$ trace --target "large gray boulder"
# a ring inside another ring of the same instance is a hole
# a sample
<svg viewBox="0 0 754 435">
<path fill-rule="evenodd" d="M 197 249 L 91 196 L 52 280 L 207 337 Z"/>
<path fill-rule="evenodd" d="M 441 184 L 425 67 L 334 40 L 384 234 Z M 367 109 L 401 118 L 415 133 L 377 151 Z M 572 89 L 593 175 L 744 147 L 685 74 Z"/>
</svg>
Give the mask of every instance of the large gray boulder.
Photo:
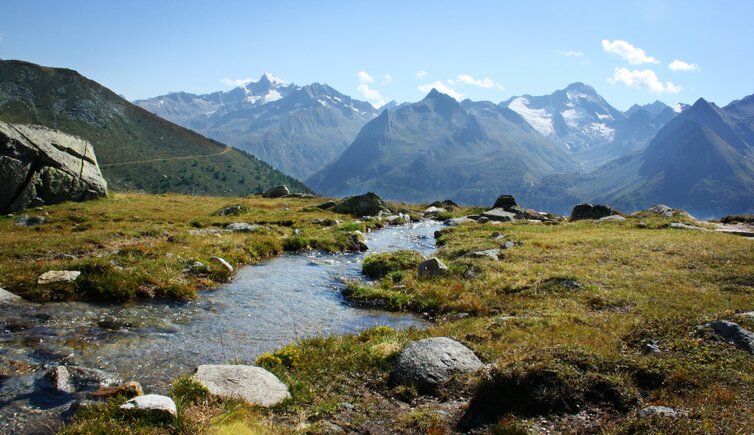
<svg viewBox="0 0 754 435">
<path fill-rule="evenodd" d="M 200 365 L 192 378 L 209 390 L 210 394 L 227 399 L 240 399 L 252 404 L 267 407 L 274 406 L 291 397 L 287 386 L 280 381 L 276 376 L 261 367 L 242 365 Z"/>
<path fill-rule="evenodd" d="M 30 206 L 58 203 L 69 200 L 80 201 L 99 198 L 107 195 L 107 184 L 100 171 L 92 145 L 82 139 L 54 130 L 39 126 L 0 123 L 0 187 L 0 213 L 16 212 Z"/>
<path fill-rule="evenodd" d="M 376 216 L 383 212 L 389 213 L 390 211 L 386 204 L 377 194 L 370 192 L 363 195 L 352 196 L 345 199 L 336 205 L 332 210 L 337 213 L 350 214 L 357 217 L 372 216 Z"/>
<path fill-rule="evenodd" d="M 284 185 L 280 185 L 270 188 L 261 195 L 266 198 L 280 198 L 289 195 L 289 189 Z"/>
<path fill-rule="evenodd" d="M 468 348 L 455 340 L 445 337 L 436 337 L 417 341 L 410 344 L 400 353 L 392 373 L 392 377 L 395 382 L 406 385 L 413 385 L 424 391 L 430 391 L 435 390 L 446 382 L 454 375 L 473 372 L 483 368 L 483 364 L 475 354 Z"/>
</svg>

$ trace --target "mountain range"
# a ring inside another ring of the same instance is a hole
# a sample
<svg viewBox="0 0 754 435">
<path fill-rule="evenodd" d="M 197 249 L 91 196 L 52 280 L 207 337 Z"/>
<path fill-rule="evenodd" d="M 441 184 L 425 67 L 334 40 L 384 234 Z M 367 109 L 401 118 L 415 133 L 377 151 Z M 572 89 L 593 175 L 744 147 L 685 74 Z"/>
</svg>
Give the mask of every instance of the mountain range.
<svg viewBox="0 0 754 435">
<path fill-rule="evenodd" d="M 287 184 L 293 191 L 308 192 L 308 188 L 297 180 L 274 169 L 267 164 L 246 153 L 209 139 L 170 122 L 134 105 L 103 86 L 69 69 L 43 67 L 32 63 L 8 60 L 0 62 L 0 120 L 12 123 L 37 124 L 63 131 L 89 141 L 93 146 L 103 174 L 112 190 L 138 190 L 156 193 L 171 191 L 184 193 L 216 195 L 244 195 L 261 191 L 278 184 Z"/>
<path fill-rule="evenodd" d="M 575 165 L 564 151 L 534 130 L 521 116 L 509 109 L 487 102 L 458 101 L 433 89 L 422 101 L 383 112 L 363 128 L 351 146 L 337 159 L 305 182 L 316 191 L 338 196 L 367 191 L 375 191 L 390 198 L 399 198 L 403 200 L 425 202 L 447 197 L 471 204 L 483 203 L 499 194 L 502 188 L 524 197 L 529 185 L 534 181 L 549 174 L 576 169 Z"/>
<path fill-rule="evenodd" d="M 566 214 L 575 203 L 587 201 L 608 203 L 628 212 L 662 202 L 705 217 L 754 211 L 754 95 L 721 107 L 701 99 L 690 106 L 680 104 L 672 108 L 659 101 L 622 112 L 609 105 L 591 86 L 577 82 L 546 96 L 516 96 L 500 103 L 459 101 L 434 90 L 417 103 L 388 103 L 379 110 L 365 102 L 353 99 L 324 84 L 292 85 L 270 74 L 227 91 L 201 95 L 174 93 L 132 104 L 72 70 L 43 67 L 21 61 L 0 61 L 0 120 L 12 123 L 38 123 L 91 141 L 111 188 L 157 192 L 172 191 L 202 194 L 246 194 L 260 191 L 276 184 L 286 184 L 294 191 L 314 191 L 338 197 L 372 190 L 390 199 L 422 202 L 447 198 L 470 205 L 490 204 L 501 193 L 515 194 L 523 205 Z M 251 150 L 274 166 L 306 179 L 307 186 L 247 153 L 223 145 L 219 140 Z M 171 119 L 192 130 L 176 125 L 160 117 Z M 191 129 L 213 137 L 209 140 Z"/>
<path fill-rule="evenodd" d="M 527 95 L 512 97 L 500 105 L 516 111 L 540 133 L 560 146 L 586 170 L 593 169 L 618 157 L 643 149 L 660 129 L 665 124 L 676 115 L 675 111 L 660 101 L 644 106 L 635 105 L 624 113 L 616 109 L 604 100 L 591 86 L 581 83 L 574 83 L 549 95 L 539 96 Z"/>
<path fill-rule="evenodd" d="M 270 74 L 264 74 L 258 81 L 246 83 L 226 92 L 218 92 L 202 95 L 174 93 L 145 100 L 139 100 L 134 103 L 166 119 L 197 131 L 209 137 L 249 152 L 284 172 L 303 179 L 318 171 L 342 153 L 353 140 L 363 125 L 378 115 L 378 111 L 369 103 L 351 98 L 324 84 L 315 83 L 304 86 L 290 84 Z"/>
</svg>

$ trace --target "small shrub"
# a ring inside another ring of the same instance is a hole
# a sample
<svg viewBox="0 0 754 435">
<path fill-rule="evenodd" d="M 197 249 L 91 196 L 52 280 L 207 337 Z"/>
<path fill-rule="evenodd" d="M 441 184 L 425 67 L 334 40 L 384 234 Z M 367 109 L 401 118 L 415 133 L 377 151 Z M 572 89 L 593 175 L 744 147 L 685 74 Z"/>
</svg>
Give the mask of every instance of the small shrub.
<svg viewBox="0 0 754 435">
<path fill-rule="evenodd" d="M 297 235 L 293 235 L 283 240 L 283 250 L 290 252 L 299 252 L 311 249 L 312 243 L 311 239 L 303 236 Z"/>
<path fill-rule="evenodd" d="M 195 381 L 189 376 L 183 376 L 174 381 L 170 394 L 173 398 L 185 405 L 199 403 L 206 400 L 209 396 L 209 391 L 202 385 Z"/>
<path fill-rule="evenodd" d="M 282 366 L 291 369 L 297 366 L 301 356 L 299 350 L 294 345 L 290 344 L 272 353 L 267 352 L 262 354 L 257 358 L 256 363 L 257 365 L 269 368 L 273 368 L 277 366 Z"/>
<path fill-rule="evenodd" d="M 399 250 L 397 251 L 374 254 L 370 254 L 364 259 L 362 267 L 362 272 L 367 276 L 374 279 L 379 279 L 393 272 L 414 269 L 425 259 L 419 252 L 408 250 Z"/>
</svg>

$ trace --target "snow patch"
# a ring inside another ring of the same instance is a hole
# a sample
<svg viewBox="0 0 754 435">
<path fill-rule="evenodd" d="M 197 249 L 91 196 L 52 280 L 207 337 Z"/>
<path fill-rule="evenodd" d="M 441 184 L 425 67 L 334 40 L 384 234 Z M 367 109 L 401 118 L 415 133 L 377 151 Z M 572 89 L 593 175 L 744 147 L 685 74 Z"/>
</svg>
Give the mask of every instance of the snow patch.
<svg viewBox="0 0 754 435">
<path fill-rule="evenodd" d="M 552 115 L 544 109 L 532 109 L 528 107 L 529 101 L 524 97 L 518 97 L 509 103 L 508 108 L 519 114 L 537 131 L 546 136 L 553 134 L 554 130 L 552 119 Z"/>
</svg>

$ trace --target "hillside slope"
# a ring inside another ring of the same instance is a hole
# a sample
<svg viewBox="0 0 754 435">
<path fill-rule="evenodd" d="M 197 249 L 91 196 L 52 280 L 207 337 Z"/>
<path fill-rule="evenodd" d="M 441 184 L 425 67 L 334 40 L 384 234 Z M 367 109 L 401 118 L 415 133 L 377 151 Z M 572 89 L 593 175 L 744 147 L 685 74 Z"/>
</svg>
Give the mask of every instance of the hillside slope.
<svg viewBox="0 0 754 435">
<path fill-rule="evenodd" d="M 80 137 L 92 143 L 104 175 L 112 190 L 137 190 L 154 193 L 169 192 L 220 195 L 243 195 L 261 191 L 273 185 L 284 183 L 295 191 L 308 191 L 302 183 L 272 168 L 267 164 L 244 152 L 231 148 L 167 121 L 127 101 L 101 85 L 69 69 L 51 68 L 20 61 L 0 61 L 0 120 L 12 123 L 40 124 Z"/>
<path fill-rule="evenodd" d="M 315 83 L 301 87 L 288 83 L 269 74 L 265 74 L 256 82 L 246 83 L 230 91 L 201 95 L 175 93 L 133 102 L 173 122 L 196 130 L 209 137 L 247 151 L 282 171 L 297 177 L 305 178 L 318 171 L 341 154 L 354 139 L 362 127 L 380 113 L 367 102 L 357 100 L 341 93 L 326 84 Z"/>
</svg>

